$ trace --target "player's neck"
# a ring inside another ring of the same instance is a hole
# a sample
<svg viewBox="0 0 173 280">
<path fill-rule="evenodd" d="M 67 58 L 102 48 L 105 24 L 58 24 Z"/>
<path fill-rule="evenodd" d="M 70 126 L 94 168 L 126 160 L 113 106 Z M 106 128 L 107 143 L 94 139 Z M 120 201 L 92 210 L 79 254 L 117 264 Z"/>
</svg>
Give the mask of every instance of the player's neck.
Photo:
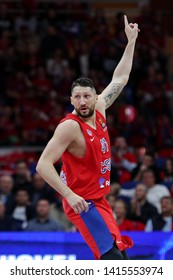
<svg viewBox="0 0 173 280">
<path fill-rule="evenodd" d="M 83 117 L 78 115 L 75 110 L 71 113 L 77 115 L 78 117 L 94 129 L 96 129 L 96 112 L 94 112 L 92 116 L 88 117 Z"/>
<path fill-rule="evenodd" d="M 81 119 L 90 126 L 95 129 L 96 129 L 95 112 L 91 117 L 85 118 L 79 116 L 80 118 Z"/>
</svg>

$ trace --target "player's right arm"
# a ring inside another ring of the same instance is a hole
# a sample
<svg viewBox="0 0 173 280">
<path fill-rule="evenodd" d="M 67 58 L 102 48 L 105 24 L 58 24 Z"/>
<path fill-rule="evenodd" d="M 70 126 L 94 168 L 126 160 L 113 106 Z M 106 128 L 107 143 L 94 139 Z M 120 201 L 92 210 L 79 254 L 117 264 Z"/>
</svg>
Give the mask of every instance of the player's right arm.
<svg viewBox="0 0 173 280">
<path fill-rule="evenodd" d="M 81 213 L 83 210 L 88 211 L 88 205 L 84 199 L 76 194 L 67 186 L 63 183 L 61 179 L 54 166 L 55 162 L 59 160 L 64 152 L 75 139 L 79 127 L 78 123 L 72 120 L 67 120 L 60 124 L 56 129 L 53 136 L 48 143 L 42 153 L 36 166 L 36 170 L 50 186 L 54 188 L 62 197 L 66 198 L 69 204 L 73 209 L 77 213 Z"/>
</svg>

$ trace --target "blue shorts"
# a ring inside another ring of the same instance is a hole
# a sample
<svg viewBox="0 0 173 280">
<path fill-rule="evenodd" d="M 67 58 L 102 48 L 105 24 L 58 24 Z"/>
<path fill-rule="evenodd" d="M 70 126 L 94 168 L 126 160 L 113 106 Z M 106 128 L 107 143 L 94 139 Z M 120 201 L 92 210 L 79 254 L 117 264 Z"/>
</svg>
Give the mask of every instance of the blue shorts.
<svg viewBox="0 0 173 280">
<path fill-rule="evenodd" d="M 86 201 L 91 203 L 89 206 L 89 211 L 87 212 L 84 211 L 80 214 L 76 214 L 72 208 L 70 207 L 65 199 L 63 199 L 63 205 L 65 213 L 70 221 L 74 224 L 83 237 L 86 242 L 92 251 L 94 255 L 95 259 L 100 259 L 101 255 L 102 255 L 108 251 L 113 247 L 113 243 L 115 242 L 117 246 L 121 251 L 126 249 L 132 247 L 133 243 L 129 237 L 121 236 L 120 232 L 113 215 L 112 210 L 105 198 L 102 198 L 97 200 L 92 200 Z"/>
</svg>

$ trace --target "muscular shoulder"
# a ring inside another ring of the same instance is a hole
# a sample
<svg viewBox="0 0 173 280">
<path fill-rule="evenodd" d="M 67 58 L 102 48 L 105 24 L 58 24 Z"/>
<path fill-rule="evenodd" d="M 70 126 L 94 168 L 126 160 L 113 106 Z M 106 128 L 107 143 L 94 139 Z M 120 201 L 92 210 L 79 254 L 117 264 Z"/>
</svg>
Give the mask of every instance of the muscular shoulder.
<svg viewBox="0 0 173 280">
<path fill-rule="evenodd" d="M 80 126 L 77 121 L 73 120 L 69 119 L 71 120 L 66 120 L 59 124 L 56 129 L 55 131 L 55 135 L 60 136 L 71 139 L 75 139 L 76 135 L 80 130 Z"/>
<path fill-rule="evenodd" d="M 70 133 L 72 131 L 78 130 L 80 127 L 79 123 L 76 121 L 72 119 L 67 119 L 69 120 L 66 120 L 59 124 L 57 128 L 61 128 L 66 129 L 69 131 L 70 129 Z"/>
</svg>

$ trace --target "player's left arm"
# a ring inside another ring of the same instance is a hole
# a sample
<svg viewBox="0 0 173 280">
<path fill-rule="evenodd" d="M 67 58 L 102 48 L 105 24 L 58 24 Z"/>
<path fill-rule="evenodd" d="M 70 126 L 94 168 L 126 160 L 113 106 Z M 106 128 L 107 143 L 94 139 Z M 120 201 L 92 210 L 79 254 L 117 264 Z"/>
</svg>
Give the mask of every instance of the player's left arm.
<svg viewBox="0 0 173 280">
<path fill-rule="evenodd" d="M 119 95 L 126 84 L 127 84 L 132 67 L 135 45 L 139 30 L 138 28 L 138 24 L 134 23 L 129 24 L 126 16 L 124 16 L 125 31 L 128 41 L 122 57 L 120 61 L 114 71 L 111 82 L 110 83 L 103 91 L 100 95 L 98 95 L 97 109 L 103 114 L 105 114 L 105 110 L 111 106 L 115 100 Z"/>
</svg>

